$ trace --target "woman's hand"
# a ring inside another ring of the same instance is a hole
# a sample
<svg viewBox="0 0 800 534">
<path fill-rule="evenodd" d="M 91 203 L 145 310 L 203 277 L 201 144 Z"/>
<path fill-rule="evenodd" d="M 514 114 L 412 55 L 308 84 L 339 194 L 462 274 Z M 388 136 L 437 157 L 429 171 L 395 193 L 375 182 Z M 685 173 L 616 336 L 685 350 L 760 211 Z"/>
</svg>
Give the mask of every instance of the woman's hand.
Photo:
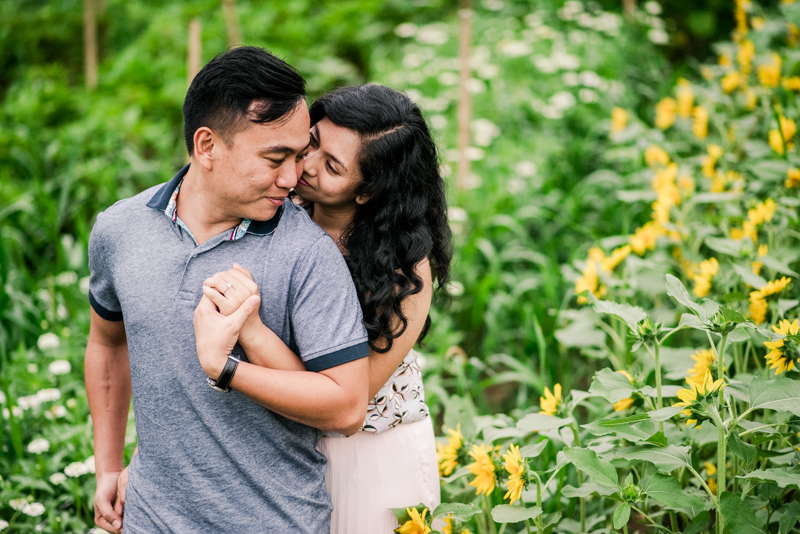
<svg viewBox="0 0 800 534">
<path fill-rule="evenodd" d="M 209 297 L 203 296 L 194 314 L 194 325 L 196 338 L 197 354 L 204 372 L 210 377 L 215 380 L 220 376 L 227 360 L 227 356 L 231 353 L 239 337 L 240 330 L 245 322 L 258 307 L 260 296 L 252 295 L 243 302 L 241 306 L 228 316 L 223 315 L 218 311 L 216 306 Z"/>
<path fill-rule="evenodd" d="M 249 271 L 235 262 L 233 268 L 228 271 L 217 273 L 203 282 L 203 292 L 217 307 L 222 315 L 228 316 L 234 313 L 252 295 L 260 296 L 258 287 Z M 239 342 L 245 345 L 249 338 L 253 337 L 261 324 L 260 314 L 256 313 L 249 316 L 242 327 L 239 336 Z"/>
</svg>

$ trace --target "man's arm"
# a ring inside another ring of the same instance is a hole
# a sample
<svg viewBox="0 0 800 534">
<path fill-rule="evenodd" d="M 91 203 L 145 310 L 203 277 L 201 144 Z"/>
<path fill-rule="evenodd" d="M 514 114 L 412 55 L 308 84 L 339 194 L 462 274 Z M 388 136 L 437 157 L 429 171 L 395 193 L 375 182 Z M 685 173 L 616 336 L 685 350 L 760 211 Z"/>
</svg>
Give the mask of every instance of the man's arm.
<svg viewBox="0 0 800 534">
<path fill-rule="evenodd" d="M 276 370 L 261 367 L 244 362 L 239 363 L 231 384 L 233 388 L 265 407 L 292 420 L 326 431 L 334 431 L 350 435 L 358 431 L 366 414 L 368 399 L 369 364 L 367 358 L 361 358 L 317 372 Z M 237 311 L 228 316 L 222 315 L 210 299 L 204 295 L 195 312 L 194 321 L 198 355 L 201 365 L 208 376 L 216 379 L 221 373 L 228 355 L 235 344 L 244 321 L 257 309 L 260 299 L 256 296 L 250 297 Z"/>
<path fill-rule="evenodd" d="M 123 322 L 103 319 L 92 308 L 89 337 L 85 355 L 85 380 L 87 395 L 93 423 L 97 487 L 94 503 L 96 525 L 115 534 L 121 532 L 122 517 L 114 508 L 118 477 L 123 468 L 124 440 L 131 397 L 131 382 L 126 335 Z"/>
</svg>

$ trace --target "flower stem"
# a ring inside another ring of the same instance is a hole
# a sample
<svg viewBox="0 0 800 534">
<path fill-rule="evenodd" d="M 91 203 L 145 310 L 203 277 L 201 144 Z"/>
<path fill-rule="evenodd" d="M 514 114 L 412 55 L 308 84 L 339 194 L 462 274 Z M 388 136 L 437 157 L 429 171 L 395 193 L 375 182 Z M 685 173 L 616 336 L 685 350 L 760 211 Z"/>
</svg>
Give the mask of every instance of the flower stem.
<svg viewBox="0 0 800 534">
<path fill-rule="evenodd" d="M 725 426 L 716 408 L 712 407 L 710 411 L 715 425 L 717 426 L 718 432 L 717 469 L 717 479 L 718 483 L 717 494 L 717 530 L 718 534 L 724 534 L 724 518 L 721 511 L 721 497 L 726 487 L 726 435 Z M 723 336 L 723 347 L 726 339 Z"/>
<path fill-rule="evenodd" d="M 580 515 L 581 532 L 585 532 L 586 514 L 585 497 L 581 497 L 579 501 Z M 577 422 L 573 420 L 572 428 L 574 435 L 574 447 L 580 447 L 579 429 Z M 577 469 L 578 483 L 578 487 L 581 487 L 583 483 L 583 472 Z"/>
<path fill-rule="evenodd" d="M 657 339 L 654 345 L 655 367 L 655 372 L 657 395 L 657 408 L 659 409 L 663 408 L 661 374 L 660 355 L 660 343 Z M 664 425 L 663 421 L 659 421 L 659 432 L 663 434 L 664 430 Z"/>
<path fill-rule="evenodd" d="M 728 333 L 722 333 L 721 336 L 720 348 L 719 353 L 717 359 L 717 370 L 718 372 L 717 379 L 724 379 L 724 353 L 726 346 L 727 339 Z M 721 410 L 724 405 L 724 396 L 723 389 L 724 388 L 720 387 L 719 392 L 719 401 Z"/>
<path fill-rule="evenodd" d="M 485 508 L 487 512 L 486 517 L 487 515 L 487 520 L 490 529 L 493 534 L 498 534 L 497 528 L 495 523 L 491 516 L 491 511 L 492 507 L 488 496 L 484 495 L 483 497 Z"/>
</svg>

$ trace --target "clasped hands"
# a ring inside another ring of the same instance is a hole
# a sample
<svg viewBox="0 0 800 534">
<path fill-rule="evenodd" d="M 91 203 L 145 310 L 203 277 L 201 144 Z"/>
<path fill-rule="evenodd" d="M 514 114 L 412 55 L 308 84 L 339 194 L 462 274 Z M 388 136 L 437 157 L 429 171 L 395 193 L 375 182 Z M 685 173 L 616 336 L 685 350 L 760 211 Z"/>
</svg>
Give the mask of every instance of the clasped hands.
<svg viewBox="0 0 800 534">
<path fill-rule="evenodd" d="M 248 335 L 252 335 L 259 326 L 264 327 L 257 311 L 260 301 L 260 293 L 250 271 L 235 263 L 232 269 L 214 274 L 203 282 L 203 296 L 195 311 L 193 319 L 197 344 L 197 354 L 204 372 L 215 381 L 222 372 L 228 356 L 238 341 L 244 345 Z"/>
</svg>

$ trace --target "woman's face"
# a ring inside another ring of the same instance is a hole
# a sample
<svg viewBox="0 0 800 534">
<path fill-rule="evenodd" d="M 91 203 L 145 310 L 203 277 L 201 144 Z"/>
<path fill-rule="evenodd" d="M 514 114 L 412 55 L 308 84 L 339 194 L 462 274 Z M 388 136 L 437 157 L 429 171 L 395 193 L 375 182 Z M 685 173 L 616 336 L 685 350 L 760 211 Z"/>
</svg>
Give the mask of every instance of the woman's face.
<svg viewBox="0 0 800 534">
<path fill-rule="evenodd" d="M 295 189 L 303 200 L 328 207 L 343 207 L 363 201 L 356 194 L 356 190 L 362 180 L 357 161 L 358 152 L 361 144 L 359 136 L 355 131 L 336 125 L 326 117 L 321 120 L 311 128 L 311 142 L 305 157 L 304 169 Z"/>
</svg>

